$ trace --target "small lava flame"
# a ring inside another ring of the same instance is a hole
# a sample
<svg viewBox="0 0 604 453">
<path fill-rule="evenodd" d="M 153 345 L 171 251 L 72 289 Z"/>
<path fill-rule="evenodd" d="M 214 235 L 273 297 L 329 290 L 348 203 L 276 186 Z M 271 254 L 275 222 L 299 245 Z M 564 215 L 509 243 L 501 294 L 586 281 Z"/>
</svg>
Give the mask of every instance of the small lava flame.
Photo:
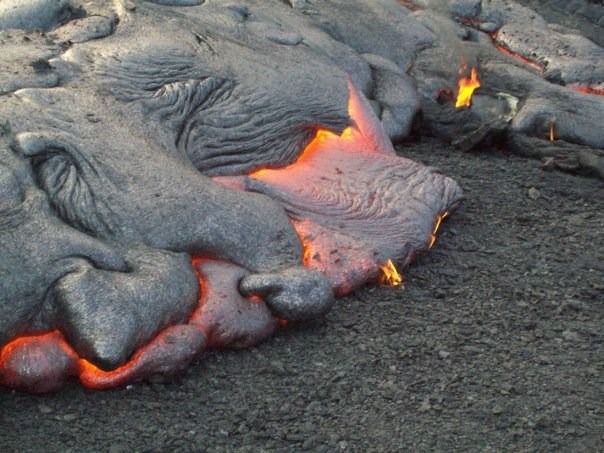
<svg viewBox="0 0 604 453">
<path fill-rule="evenodd" d="M 389 259 L 386 264 L 380 267 L 383 273 L 383 274 L 380 280 L 380 283 L 387 286 L 401 286 L 403 281 L 402 276 L 398 272 L 392 261 Z"/>
<path fill-rule="evenodd" d="M 474 68 L 472 68 L 470 77 L 465 77 L 459 80 L 458 87 L 458 94 L 455 106 L 458 108 L 463 106 L 470 107 L 471 103 L 471 98 L 474 90 L 481 86 L 481 85 L 478 79 L 477 70 Z M 463 72 L 464 68 L 460 71 Z"/>
<path fill-rule="evenodd" d="M 555 128 L 554 123 L 553 121 L 550 125 L 549 138 L 550 141 L 555 141 Z"/>
<path fill-rule="evenodd" d="M 442 223 L 442 221 L 450 214 L 447 212 L 445 212 L 441 215 L 437 215 L 436 218 L 435 224 L 429 241 L 428 248 L 431 249 L 434 245 L 436 241 L 438 231 Z"/>
</svg>

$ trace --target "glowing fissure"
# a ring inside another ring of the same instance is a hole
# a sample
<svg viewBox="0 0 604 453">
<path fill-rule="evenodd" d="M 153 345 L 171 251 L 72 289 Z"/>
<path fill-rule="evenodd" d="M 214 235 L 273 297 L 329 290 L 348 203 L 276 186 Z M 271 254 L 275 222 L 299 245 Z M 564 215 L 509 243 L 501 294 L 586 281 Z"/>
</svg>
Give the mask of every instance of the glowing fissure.
<svg viewBox="0 0 604 453">
<path fill-rule="evenodd" d="M 429 239 L 428 248 L 429 250 L 433 247 L 436 242 L 437 238 L 437 234 L 439 230 L 444 219 L 448 217 L 449 213 L 445 211 L 442 215 L 437 215 L 434 227 Z"/>
<path fill-rule="evenodd" d="M 67 378 L 77 377 L 85 387 L 99 389 L 124 385 L 158 374 L 163 375 L 179 372 L 204 350 L 216 347 L 246 347 L 271 336 L 276 326 L 285 325 L 286 321 L 275 318 L 263 300 L 257 296 L 243 297 L 238 291 L 239 280 L 246 270 L 229 263 L 194 256 L 191 263 L 198 277 L 200 294 L 197 306 L 186 322 L 171 326 L 161 331 L 148 343 L 136 351 L 127 362 L 112 370 L 104 370 L 79 355 L 59 330 L 16 338 L 0 349 L 0 385 L 41 393 L 58 390 Z M 304 187 L 308 186 L 307 172 L 326 171 L 318 175 L 325 179 L 352 176 L 345 180 L 358 181 L 358 169 L 367 169 L 377 162 L 379 171 L 397 165 L 399 159 L 366 100 L 349 83 L 350 93 L 348 109 L 353 124 L 339 134 L 323 129 L 319 130 L 294 164 L 276 170 L 262 169 L 248 176 L 272 184 L 301 182 Z M 323 272 L 328 278 L 336 296 L 343 296 L 368 281 L 379 281 L 390 286 L 402 286 L 403 280 L 391 258 L 385 263 L 376 261 L 378 255 L 364 236 L 357 238 L 345 229 L 338 229 L 308 220 L 291 218 L 292 223 L 304 247 L 303 265 Z M 367 197 L 366 204 L 372 214 L 378 189 L 371 180 L 360 186 L 362 191 L 350 193 L 353 199 Z M 404 247 L 399 250 L 396 241 L 390 240 L 382 246 L 392 244 L 393 258 L 407 266 L 417 250 L 425 248 L 420 242 L 413 245 L 415 250 L 411 253 Z M 448 215 L 437 215 L 427 246 L 432 247 L 442 220 Z M 402 205 L 397 202 L 390 206 L 391 194 L 386 193 L 386 211 L 396 214 Z M 374 227 L 379 229 L 388 216 L 377 216 Z M 477 76 L 474 69 L 471 76 L 477 83 Z M 405 249 L 405 255 L 396 255 Z"/>
<path fill-rule="evenodd" d="M 553 121 L 550 125 L 549 138 L 550 141 L 554 141 L 555 139 L 555 128 L 554 123 Z"/>
<path fill-rule="evenodd" d="M 509 49 L 503 44 L 497 41 L 497 36 L 498 32 L 490 34 L 490 36 L 496 49 L 503 53 L 516 59 L 526 64 L 540 72 L 543 72 L 544 66 L 519 54 L 514 52 Z"/>
<path fill-rule="evenodd" d="M 537 62 L 512 51 L 503 44 L 497 41 L 497 32 L 490 34 L 490 36 L 496 48 L 501 52 L 523 62 L 541 73 L 545 70 L 545 66 Z M 588 83 L 571 83 L 566 85 L 567 88 L 579 92 L 593 95 L 604 96 L 604 88 L 599 87 L 602 84 Z M 593 86 L 598 84 L 598 87 Z"/>
<path fill-rule="evenodd" d="M 580 84 L 576 83 L 578 84 L 571 84 L 567 85 L 567 87 L 575 91 L 576 91 L 587 94 L 602 96 L 604 96 L 604 89 L 602 88 L 596 88 L 591 85 L 593 84 L 585 84 L 587 85 Z"/>
</svg>

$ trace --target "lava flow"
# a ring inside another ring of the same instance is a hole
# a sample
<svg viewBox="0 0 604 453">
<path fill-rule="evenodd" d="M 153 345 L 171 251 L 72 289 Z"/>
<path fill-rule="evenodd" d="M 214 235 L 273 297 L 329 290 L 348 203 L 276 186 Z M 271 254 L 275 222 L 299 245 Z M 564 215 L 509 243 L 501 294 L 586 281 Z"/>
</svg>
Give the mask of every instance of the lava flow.
<svg viewBox="0 0 604 453">
<path fill-rule="evenodd" d="M 476 69 L 472 67 L 470 77 L 464 77 L 459 80 L 458 85 L 458 94 L 455 105 L 457 108 L 462 107 L 471 107 L 471 99 L 474 91 L 481 86 L 478 78 L 478 74 Z M 465 69 L 465 67 L 460 70 L 462 73 Z"/>
<path fill-rule="evenodd" d="M 550 141 L 555 141 L 555 128 L 554 123 L 553 121 L 550 125 L 549 138 Z"/>
<path fill-rule="evenodd" d="M 103 389 L 124 385 L 154 376 L 170 376 L 183 370 L 195 357 L 208 348 L 239 348 L 251 346 L 271 336 L 279 323 L 262 300 L 256 297 L 245 298 L 238 293 L 238 283 L 248 272 L 230 263 L 196 258 L 192 263 L 197 274 L 201 288 L 199 304 L 187 323 L 173 325 L 160 332 L 147 344 L 137 350 L 127 362 L 112 370 L 104 370 L 78 355 L 59 330 L 15 338 L 0 349 L 0 385 L 33 393 L 46 393 L 58 390 L 69 378 L 76 377 L 86 388 Z"/>
<path fill-rule="evenodd" d="M 457 203 L 461 194 L 456 185 L 450 193 L 447 184 L 434 174 L 434 170 L 416 164 L 397 155 L 367 100 L 349 83 L 349 113 L 352 124 L 340 134 L 322 129 L 318 130 L 315 137 L 293 164 L 279 169 L 263 169 L 250 174 L 243 185 L 248 190 L 264 193 L 285 207 L 304 246 L 304 263 L 306 267 L 320 271 L 328 277 L 336 296 L 344 296 L 367 281 L 380 281 L 384 273 L 383 264 L 389 261 L 399 263 L 403 269 L 410 264 L 418 251 L 427 249 L 426 237 L 434 233 L 434 218 Z M 434 183 L 439 185 L 435 193 L 442 194 L 433 199 Z M 442 198 L 449 199 L 444 204 L 432 202 Z"/>
<path fill-rule="evenodd" d="M 403 0 L 398 0 L 398 3 L 404 6 L 410 10 L 411 11 L 418 11 L 420 8 L 418 6 L 411 2 Z"/>
<path fill-rule="evenodd" d="M 432 233 L 431 233 L 429 242 L 428 247 L 430 250 L 434 245 L 435 243 L 437 238 L 437 234 L 444 219 L 448 217 L 449 213 L 445 212 L 441 215 L 437 215 L 434 227 Z"/>
</svg>

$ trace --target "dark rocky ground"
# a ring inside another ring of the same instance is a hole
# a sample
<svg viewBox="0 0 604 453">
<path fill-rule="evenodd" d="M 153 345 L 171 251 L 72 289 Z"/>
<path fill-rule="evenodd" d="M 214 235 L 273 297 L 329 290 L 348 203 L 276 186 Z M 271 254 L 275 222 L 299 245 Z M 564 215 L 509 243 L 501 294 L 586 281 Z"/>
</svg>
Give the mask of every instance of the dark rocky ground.
<svg viewBox="0 0 604 453">
<path fill-rule="evenodd" d="M 585 452 L 604 451 L 604 239 L 604 187 L 600 180 L 541 170 L 539 161 L 506 155 L 492 149 L 465 155 L 427 139 L 422 145 L 402 148 L 405 155 L 438 166 L 461 182 L 467 196 L 464 206 L 446 222 L 435 248 L 406 272 L 406 290 L 367 287 L 340 301 L 325 320 L 284 329 L 273 339 L 258 347 L 238 352 L 218 352 L 191 367 L 179 381 L 166 384 L 142 384 L 110 391 L 91 392 L 73 383 L 57 394 L 40 397 L 0 390 L 0 452 L 268 451 L 562 451 Z"/>
</svg>

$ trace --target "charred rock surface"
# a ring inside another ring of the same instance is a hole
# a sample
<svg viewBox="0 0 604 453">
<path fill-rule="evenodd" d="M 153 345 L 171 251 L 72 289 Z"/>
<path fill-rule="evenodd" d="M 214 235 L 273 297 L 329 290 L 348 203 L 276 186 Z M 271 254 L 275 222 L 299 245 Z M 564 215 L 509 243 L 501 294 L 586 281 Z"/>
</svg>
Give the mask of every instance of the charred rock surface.
<svg viewBox="0 0 604 453">
<path fill-rule="evenodd" d="M 1 176 L 0 383 L 32 391 L 56 390 L 70 375 L 93 387 L 101 388 L 179 371 L 208 346 L 251 345 L 269 336 L 279 318 L 299 321 L 325 314 L 333 304 L 333 292 L 341 296 L 378 276 L 380 266 L 388 257 L 405 268 L 417 253 L 432 246 L 441 220 L 459 204 L 462 192 L 455 182 L 435 170 L 395 155 L 391 141 L 406 140 L 418 125 L 467 151 L 492 142 L 528 155 L 546 158 L 546 165 L 604 175 L 602 121 L 604 114 L 602 48 L 571 30 L 548 24 L 543 18 L 514 2 L 362 1 L 291 2 L 250 0 L 236 4 L 229 1 L 61 1 L 27 0 L 0 4 L 0 64 Z M 481 80 L 475 103 L 456 108 L 459 80 L 471 71 Z M 37 377 L 28 364 L 42 351 L 62 359 L 41 365 Z M 228 276 L 220 277 L 221 267 L 194 265 L 196 260 L 219 260 Z"/>
</svg>

